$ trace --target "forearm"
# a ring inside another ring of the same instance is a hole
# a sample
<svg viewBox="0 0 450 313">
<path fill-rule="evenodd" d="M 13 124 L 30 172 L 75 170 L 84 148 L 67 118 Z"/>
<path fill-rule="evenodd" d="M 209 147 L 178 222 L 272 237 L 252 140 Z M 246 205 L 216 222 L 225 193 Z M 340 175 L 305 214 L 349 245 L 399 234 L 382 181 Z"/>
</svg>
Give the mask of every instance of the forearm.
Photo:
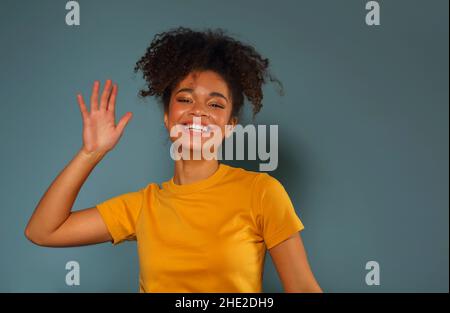
<svg viewBox="0 0 450 313">
<path fill-rule="evenodd" d="M 283 285 L 285 293 L 323 293 L 323 291 L 316 281 L 314 279 L 313 281 L 307 282 L 303 282 L 291 284 L 287 286 Z"/>
<path fill-rule="evenodd" d="M 82 186 L 89 175 L 99 161 L 103 158 L 104 154 L 100 153 L 87 153 L 81 148 L 75 156 L 63 170 L 58 175 L 47 190 L 39 202 L 26 228 L 25 232 L 28 238 L 42 238 L 49 235 L 57 229 L 69 216 L 75 200 Z"/>
</svg>

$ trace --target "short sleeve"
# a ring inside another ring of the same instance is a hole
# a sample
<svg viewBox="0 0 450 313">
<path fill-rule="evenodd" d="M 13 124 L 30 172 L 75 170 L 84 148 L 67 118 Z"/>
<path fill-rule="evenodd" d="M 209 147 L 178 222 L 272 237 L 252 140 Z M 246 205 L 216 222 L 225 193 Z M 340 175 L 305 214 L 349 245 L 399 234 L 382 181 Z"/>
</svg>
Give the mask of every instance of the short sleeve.
<svg viewBox="0 0 450 313">
<path fill-rule="evenodd" d="M 304 225 L 298 216 L 294 208 L 289 196 L 281 183 L 275 178 L 266 173 L 261 173 L 257 178 L 254 193 L 257 198 L 255 203 L 256 207 L 256 223 L 265 242 L 267 249 L 270 249 L 288 238 L 295 233 L 304 229 Z"/>
<path fill-rule="evenodd" d="M 136 240 L 136 223 L 143 203 L 144 193 L 142 188 L 141 190 L 122 194 L 97 204 L 96 206 L 108 229 L 113 239 L 111 244 L 116 245 L 126 240 Z"/>
</svg>

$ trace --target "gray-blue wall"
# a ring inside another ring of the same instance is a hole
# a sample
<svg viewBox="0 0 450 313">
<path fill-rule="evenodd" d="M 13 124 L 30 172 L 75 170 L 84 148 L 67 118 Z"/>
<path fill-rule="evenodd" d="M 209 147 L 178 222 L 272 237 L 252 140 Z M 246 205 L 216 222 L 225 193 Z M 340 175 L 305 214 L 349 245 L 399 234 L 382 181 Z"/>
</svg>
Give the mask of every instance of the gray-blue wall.
<svg viewBox="0 0 450 313">
<path fill-rule="evenodd" d="M 71 27 L 65 24 L 65 1 L 31 1 L 3 0 L 0 4 L 0 140 L 1 144 L 0 181 L 0 292 L 63 291 L 113 291 L 136 292 L 138 288 L 138 260 L 134 241 L 113 248 L 109 243 L 77 248 L 44 248 L 32 245 L 23 235 L 24 228 L 38 201 L 53 180 L 81 146 L 81 117 L 75 95 L 80 91 L 88 98 L 93 80 L 111 78 L 119 84 L 117 117 L 131 110 L 134 116 L 117 147 L 94 169 L 81 191 L 73 209 L 86 208 L 119 194 L 134 190 L 152 181 L 159 182 L 171 178 L 172 168 L 161 112 L 154 100 L 141 101 L 136 95 L 145 82 L 133 73 L 133 67 L 155 34 L 179 25 L 191 27 L 223 27 L 239 39 L 250 43 L 271 60 L 273 71 L 285 85 L 285 96 L 280 98 L 273 85 L 267 85 L 263 108 L 255 124 L 279 124 L 280 146 L 280 165 L 272 174 L 284 184 L 306 228 L 302 234 L 312 268 L 322 288 L 328 292 L 387 292 L 448 291 L 449 270 L 449 186 L 448 1 L 381 1 L 381 26 L 370 27 L 365 24 L 365 1 L 356 0 L 262 1 L 131 1 L 81 0 L 81 26 Z M 72 259 L 81 265 L 81 286 L 71 287 L 65 285 L 65 263 Z M 269 254 L 266 259 L 264 291 L 283 291 Z M 381 265 L 381 286 L 367 286 L 365 264 L 372 259 Z M 251 161 L 233 163 L 251 169 L 257 168 Z"/>
</svg>

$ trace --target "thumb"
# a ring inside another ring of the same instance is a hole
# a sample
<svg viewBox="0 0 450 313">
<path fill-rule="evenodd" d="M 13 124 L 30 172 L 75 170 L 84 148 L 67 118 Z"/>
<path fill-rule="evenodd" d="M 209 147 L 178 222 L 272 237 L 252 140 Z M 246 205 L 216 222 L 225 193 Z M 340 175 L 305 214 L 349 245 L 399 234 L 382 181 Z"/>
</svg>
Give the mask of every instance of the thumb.
<svg viewBox="0 0 450 313">
<path fill-rule="evenodd" d="M 132 117 L 133 114 L 131 112 L 127 112 L 120 120 L 116 128 L 120 135 L 123 131 L 126 126 Z"/>
</svg>

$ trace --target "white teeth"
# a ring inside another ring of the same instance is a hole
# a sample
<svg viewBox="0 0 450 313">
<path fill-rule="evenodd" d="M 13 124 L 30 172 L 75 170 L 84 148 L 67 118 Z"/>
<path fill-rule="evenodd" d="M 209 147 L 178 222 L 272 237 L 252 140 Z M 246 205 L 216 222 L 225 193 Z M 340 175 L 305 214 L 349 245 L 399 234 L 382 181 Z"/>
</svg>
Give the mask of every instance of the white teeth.
<svg viewBox="0 0 450 313">
<path fill-rule="evenodd" d="M 196 124 L 187 124 L 186 126 L 185 124 L 185 129 L 188 130 L 192 130 L 198 132 L 207 132 L 209 131 L 209 127 L 208 126 L 204 126 Z"/>
</svg>

